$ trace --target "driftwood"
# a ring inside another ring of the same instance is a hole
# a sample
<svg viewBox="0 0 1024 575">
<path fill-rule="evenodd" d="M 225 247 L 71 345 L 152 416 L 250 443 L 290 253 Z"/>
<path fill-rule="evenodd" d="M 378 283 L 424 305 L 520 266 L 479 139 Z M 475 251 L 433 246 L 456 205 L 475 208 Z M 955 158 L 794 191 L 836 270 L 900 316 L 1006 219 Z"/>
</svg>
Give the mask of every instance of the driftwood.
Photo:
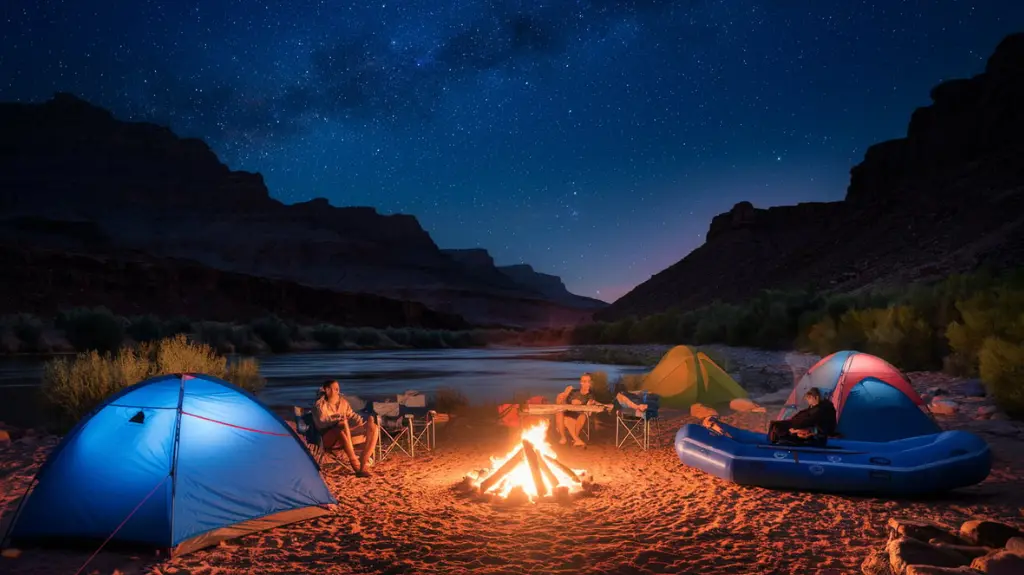
<svg viewBox="0 0 1024 575">
<path fill-rule="evenodd" d="M 548 489 L 543 477 L 540 467 L 540 456 L 530 441 L 522 440 L 522 450 L 525 456 L 530 469 L 538 496 L 545 497 L 548 493 Z"/>
<path fill-rule="evenodd" d="M 574 471 L 560 462 L 556 459 L 551 458 L 545 455 L 541 456 L 550 464 L 555 466 L 570 477 L 577 483 L 582 483 L 582 481 Z"/>
<path fill-rule="evenodd" d="M 527 404 L 521 409 L 521 413 L 529 415 L 548 415 L 560 412 L 568 412 L 597 413 L 605 411 L 610 411 L 613 405 L 607 404 L 593 404 L 589 405 L 571 404 Z"/>
<path fill-rule="evenodd" d="M 524 450 L 521 446 L 513 456 L 508 459 L 502 466 L 483 481 L 480 485 L 480 489 L 481 493 L 485 493 L 507 476 L 525 457 Z"/>
</svg>

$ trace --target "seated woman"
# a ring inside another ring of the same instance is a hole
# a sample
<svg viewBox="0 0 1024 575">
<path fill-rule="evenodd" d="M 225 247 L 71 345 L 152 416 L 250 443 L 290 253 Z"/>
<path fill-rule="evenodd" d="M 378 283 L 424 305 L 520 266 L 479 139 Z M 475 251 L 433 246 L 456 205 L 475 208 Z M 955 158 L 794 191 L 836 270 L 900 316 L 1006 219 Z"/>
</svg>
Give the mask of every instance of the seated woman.
<svg viewBox="0 0 1024 575">
<path fill-rule="evenodd" d="M 316 402 L 313 411 L 313 420 L 322 437 L 324 447 L 327 451 L 343 447 L 358 477 L 366 477 L 370 475 L 370 458 L 373 453 L 378 437 L 377 423 L 373 417 L 363 417 L 356 413 L 346 399 L 341 396 L 338 382 L 334 380 L 324 381 L 321 388 L 322 394 Z M 361 458 L 357 458 L 354 448 L 353 436 L 365 435 L 365 441 Z M 353 426 L 349 425 L 350 420 L 354 422 Z"/>
<path fill-rule="evenodd" d="M 580 439 L 579 434 L 585 424 L 588 414 L 584 412 L 578 412 L 567 414 L 563 412 L 557 412 L 555 416 L 556 428 L 560 436 L 560 444 L 566 444 L 565 431 L 568 431 L 573 440 L 573 446 L 582 447 L 586 444 Z M 590 373 L 584 373 L 580 378 L 580 390 L 575 390 L 571 385 L 566 387 L 556 398 L 555 404 L 593 405 L 597 403 L 591 391 L 592 379 Z"/>
<path fill-rule="evenodd" d="M 809 407 L 796 413 L 791 419 L 771 422 L 769 429 L 769 439 L 771 443 L 786 443 L 824 445 L 827 441 L 827 437 L 835 435 L 837 423 L 837 417 L 834 405 L 827 399 L 822 397 L 820 390 L 812 386 L 803 397 L 808 401 Z"/>
</svg>

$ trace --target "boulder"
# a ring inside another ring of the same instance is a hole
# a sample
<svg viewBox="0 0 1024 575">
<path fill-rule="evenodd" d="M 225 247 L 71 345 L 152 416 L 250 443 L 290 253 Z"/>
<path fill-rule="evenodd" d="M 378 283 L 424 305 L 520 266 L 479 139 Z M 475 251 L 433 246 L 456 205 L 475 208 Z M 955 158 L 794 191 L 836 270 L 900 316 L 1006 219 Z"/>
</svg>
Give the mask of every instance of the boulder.
<svg viewBox="0 0 1024 575">
<path fill-rule="evenodd" d="M 977 379 L 973 379 L 965 382 L 959 386 L 960 393 L 968 397 L 986 397 L 986 389 L 983 383 Z"/>
<path fill-rule="evenodd" d="M 891 569 L 898 575 L 905 574 L 909 565 L 922 565 L 942 567 L 954 567 L 965 566 L 971 564 L 971 559 L 955 551 L 938 548 L 919 540 L 908 537 L 900 537 L 890 540 L 886 547 L 889 555 Z"/>
<path fill-rule="evenodd" d="M 719 415 L 715 409 L 699 403 L 697 403 L 690 406 L 690 414 L 695 417 L 702 420 L 707 417 Z"/>
<path fill-rule="evenodd" d="M 936 575 L 965 574 L 978 575 L 977 571 L 967 566 L 953 567 L 943 567 L 919 565 L 909 565 L 904 575 Z"/>
<path fill-rule="evenodd" d="M 920 541 L 939 540 L 949 543 L 956 544 L 964 543 L 960 539 L 951 533 L 949 529 L 935 523 L 913 519 L 890 518 L 887 523 L 888 538 L 893 539 L 904 537 L 909 537 Z"/>
<path fill-rule="evenodd" d="M 932 575 L 967 574 L 978 575 L 976 570 L 966 566 L 954 567 L 942 567 L 919 565 L 910 565 L 906 570 L 905 575 Z"/>
<path fill-rule="evenodd" d="M 731 400 L 729 405 L 730 409 L 740 412 L 751 412 L 756 410 L 760 407 L 751 400 L 746 398 L 736 398 Z"/>
<path fill-rule="evenodd" d="M 938 548 L 947 549 L 958 552 L 967 557 L 974 558 L 986 555 L 995 550 L 991 547 L 956 544 L 937 539 L 933 539 L 928 542 Z"/>
<path fill-rule="evenodd" d="M 998 412 L 998 407 L 991 405 L 978 406 L 975 416 L 976 419 L 989 419 Z"/>
<path fill-rule="evenodd" d="M 959 411 L 959 405 L 956 401 L 949 399 L 937 399 L 939 398 L 931 400 L 929 407 L 932 413 L 944 415 L 953 415 Z"/>
<path fill-rule="evenodd" d="M 990 554 L 981 557 L 975 558 L 971 564 L 971 567 L 988 575 L 1019 575 L 1024 574 L 1024 557 L 1005 550 L 998 550 Z"/>
<path fill-rule="evenodd" d="M 888 553 L 884 550 L 875 550 L 861 563 L 861 572 L 865 575 L 894 575 L 890 565 L 890 561 Z"/>
<path fill-rule="evenodd" d="M 6 430 L 0 428 L 0 445 L 9 445 L 12 441 L 10 433 Z"/>
<path fill-rule="evenodd" d="M 1024 533 L 1015 527 L 1000 522 L 988 520 L 971 520 L 962 524 L 960 531 L 961 537 L 973 544 L 998 548 L 1003 548 L 1012 537 L 1024 537 Z"/>
<path fill-rule="evenodd" d="M 1024 537 L 1012 537 L 1006 542 L 1005 548 L 1009 551 L 1016 554 L 1024 556 Z"/>
</svg>

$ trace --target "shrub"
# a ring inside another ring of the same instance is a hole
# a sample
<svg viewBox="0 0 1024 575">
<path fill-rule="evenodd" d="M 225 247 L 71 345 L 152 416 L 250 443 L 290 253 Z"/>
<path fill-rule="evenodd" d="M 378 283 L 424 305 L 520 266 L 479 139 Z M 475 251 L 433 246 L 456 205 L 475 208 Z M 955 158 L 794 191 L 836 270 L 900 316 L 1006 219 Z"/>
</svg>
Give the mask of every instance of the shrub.
<svg viewBox="0 0 1024 575">
<path fill-rule="evenodd" d="M 95 308 L 79 308 L 60 312 L 55 322 L 55 327 L 64 331 L 68 340 L 76 350 L 83 351 L 94 350 L 102 353 L 115 351 L 120 347 L 124 339 L 124 324 L 121 319 L 104 307 Z"/>
<path fill-rule="evenodd" d="M 41 352 L 46 351 L 46 345 L 43 339 L 44 331 L 44 323 L 33 315 L 25 312 L 4 318 L 0 323 L 0 332 L 5 326 L 17 340 L 17 351 L 26 352 Z"/>
<path fill-rule="evenodd" d="M 592 393 L 596 401 L 607 404 L 612 402 L 613 398 L 612 390 L 607 373 L 603 371 L 590 372 L 592 384 Z"/>
<path fill-rule="evenodd" d="M 345 333 L 343 329 L 333 325 L 327 324 L 321 324 L 314 327 L 311 334 L 314 340 L 326 349 L 338 349 L 342 347 L 345 342 Z"/>
<path fill-rule="evenodd" d="M 251 329 L 269 348 L 273 353 L 282 353 L 290 351 L 292 339 L 291 326 L 276 316 L 269 316 L 254 321 L 251 325 Z"/>
<path fill-rule="evenodd" d="M 42 391 L 45 402 L 54 411 L 62 425 L 69 425 L 85 416 L 110 395 L 147 378 L 162 374 L 186 372 L 204 373 L 225 379 L 252 392 L 260 391 L 264 383 L 254 359 L 241 359 L 229 365 L 225 358 L 216 354 L 208 345 L 190 342 L 183 334 L 157 342 L 122 348 L 115 354 L 103 354 L 93 351 L 78 354 L 74 359 L 58 358 L 45 364 Z"/>
<path fill-rule="evenodd" d="M 164 325 L 155 315 L 143 315 L 130 318 L 126 330 L 127 334 L 134 340 L 141 343 L 159 340 L 164 334 Z"/>
<path fill-rule="evenodd" d="M 985 341 L 991 337 L 1003 338 L 1009 341 L 1024 341 L 1024 290 L 1004 287 L 984 291 L 956 301 L 955 306 L 959 313 L 960 319 L 950 323 L 945 332 L 950 347 L 955 356 L 950 363 L 964 371 L 963 375 L 974 375 L 978 372 L 979 352 Z"/>
<path fill-rule="evenodd" d="M 435 403 L 437 412 L 450 414 L 460 412 L 466 409 L 469 405 L 468 399 L 460 389 L 449 387 L 441 387 L 436 390 L 435 395 Z"/>
<path fill-rule="evenodd" d="M 645 379 L 647 374 L 623 374 L 619 376 L 617 383 L 623 385 L 627 391 L 638 391 L 643 389 Z"/>
<path fill-rule="evenodd" d="M 989 337 L 983 343 L 979 352 L 980 375 L 989 393 L 1001 408 L 1013 417 L 1024 417 L 1024 345 L 1007 341 L 996 337 Z"/>
</svg>

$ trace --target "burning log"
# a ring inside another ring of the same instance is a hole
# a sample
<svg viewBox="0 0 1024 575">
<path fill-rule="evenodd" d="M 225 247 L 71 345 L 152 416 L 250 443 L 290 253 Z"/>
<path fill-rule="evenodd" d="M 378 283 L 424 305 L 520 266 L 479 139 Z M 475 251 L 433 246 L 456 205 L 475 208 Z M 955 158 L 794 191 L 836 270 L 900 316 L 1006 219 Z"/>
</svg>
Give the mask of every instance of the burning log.
<svg viewBox="0 0 1024 575">
<path fill-rule="evenodd" d="M 557 460 L 546 456 L 542 456 L 547 460 L 547 462 L 554 465 L 567 475 L 573 480 L 578 483 L 582 483 L 582 481 L 574 471 Z"/>
<path fill-rule="evenodd" d="M 532 443 L 526 440 L 522 440 L 522 451 L 525 456 L 531 471 L 536 490 L 537 495 L 544 498 L 548 493 L 548 487 L 544 480 L 540 467 L 540 456 L 535 449 Z"/>
<path fill-rule="evenodd" d="M 517 465 L 525 458 L 523 446 L 516 450 L 514 455 L 509 458 L 501 467 L 488 477 L 480 484 L 480 492 L 485 493 L 498 483 L 514 470 Z"/>
<path fill-rule="evenodd" d="M 542 453 L 538 452 L 538 464 L 544 477 L 547 479 L 552 489 L 556 489 L 560 484 L 560 482 L 548 463 L 548 458 Z"/>
</svg>

